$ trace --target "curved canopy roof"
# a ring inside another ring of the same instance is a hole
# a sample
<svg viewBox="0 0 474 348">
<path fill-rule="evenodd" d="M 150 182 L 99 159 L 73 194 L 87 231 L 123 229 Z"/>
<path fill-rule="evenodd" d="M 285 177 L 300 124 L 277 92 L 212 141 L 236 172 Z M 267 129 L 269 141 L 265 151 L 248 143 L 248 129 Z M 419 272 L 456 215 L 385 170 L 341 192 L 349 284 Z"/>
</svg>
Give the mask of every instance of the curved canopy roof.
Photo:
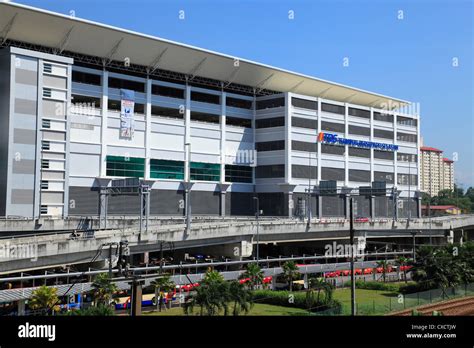
<svg viewBox="0 0 474 348">
<path fill-rule="evenodd" d="M 124 60 L 127 56 L 133 64 L 166 70 L 254 87 L 284 92 L 293 92 L 306 95 L 367 106 L 380 107 L 381 103 L 401 107 L 409 104 L 409 102 L 375 93 L 285 70 L 243 59 L 167 40 L 86 20 L 10 2 L 0 2 L 0 43 L 9 40 L 18 41 L 53 48 L 59 53 L 66 51 L 113 60 Z M 235 67 L 234 63 L 237 58 L 240 66 Z"/>
</svg>

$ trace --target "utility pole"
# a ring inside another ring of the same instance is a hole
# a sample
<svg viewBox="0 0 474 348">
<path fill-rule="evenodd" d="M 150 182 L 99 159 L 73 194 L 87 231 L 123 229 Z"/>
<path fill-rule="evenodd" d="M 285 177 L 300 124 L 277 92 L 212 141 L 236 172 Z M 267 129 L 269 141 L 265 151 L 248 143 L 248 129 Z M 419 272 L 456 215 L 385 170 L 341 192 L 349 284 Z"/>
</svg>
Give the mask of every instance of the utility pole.
<svg viewBox="0 0 474 348">
<path fill-rule="evenodd" d="M 353 197 L 350 197 L 350 251 L 351 249 L 350 255 L 350 259 L 351 281 L 351 315 L 354 316 L 356 315 L 355 288 L 355 282 L 354 255 L 354 237 L 353 214 Z"/>
<path fill-rule="evenodd" d="M 256 257 L 257 263 L 258 265 L 259 259 L 259 216 L 260 212 L 259 205 L 259 198 L 257 197 L 253 197 L 253 198 L 256 202 L 256 224 L 257 222 L 256 228 L 257 240 L 256 253 Z"/>
<path fill-rule="evenodd" d="M 185 186 L 185 202 L 186 224 L 186 233 L 188 233 L 189 234 L 191 226 L 191 218 L 192 220 L 191 211 L 191 171 L 190 167 L 191 165 L 191 143 L 185 143 L 185 147 L 187 147 L 187 159 L 188 163 L 186 176 L 185 179 L 186 179 Z"/>
</svg>

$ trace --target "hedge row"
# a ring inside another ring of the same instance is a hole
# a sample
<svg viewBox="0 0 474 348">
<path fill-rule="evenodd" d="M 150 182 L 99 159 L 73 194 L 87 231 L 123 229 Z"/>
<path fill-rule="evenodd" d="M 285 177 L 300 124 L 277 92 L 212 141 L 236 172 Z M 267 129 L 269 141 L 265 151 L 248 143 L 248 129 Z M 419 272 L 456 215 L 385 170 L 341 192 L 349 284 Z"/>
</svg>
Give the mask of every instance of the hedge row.
<svg viewBox="0 0 474 348">
<path fill-rule="evenodd" d="M 324 300 L 324 292 L 321 290 L 319 302 L 317 300 L 317 293 L 315 292 L 313 297 L 308 297 L 306 292 L 275 291 L 269 290 L 257 290 L 253 292 L 253 299 L 255 303 L 262 303 L 287 307 L 293 307 L 305 309 L 311 309 L 311 311 L 315 312 L 331 310 L 332 313 L 337 314 L 342 313 L 342 305 L 339 301 L 332 299 L 328 301 Z"/>
</svg>

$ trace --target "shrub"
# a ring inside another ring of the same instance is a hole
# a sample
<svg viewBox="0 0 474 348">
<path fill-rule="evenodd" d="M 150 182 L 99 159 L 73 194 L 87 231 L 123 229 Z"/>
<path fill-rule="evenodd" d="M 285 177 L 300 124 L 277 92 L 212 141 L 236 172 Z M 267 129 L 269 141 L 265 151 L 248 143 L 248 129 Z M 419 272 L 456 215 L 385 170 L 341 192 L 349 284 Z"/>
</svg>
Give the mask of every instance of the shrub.
<svg viewBox="0 0 474 348">
<path fill-rule="evenodd" d="M 399 286 L 399 292 L 403 294 L 409 294 L 424 291 L 429 290 L 430 288 L 427 283 L 418 283 L 412 282 L 407 284 Z"/>
<path fill-rule="evenodd" d="M 309 309 L 314 312 L 321 311 L 325 311 L 330 310 L 331 313 L 338 314 L 342 313 L 342 305 L 339 301 L 332 299 L 328 301 L 324 301 L 324 296 L 321 296 L 319 303 L 316 299 L 316 296 L 307 296 L 307 292 L 274 291 L 270 290 L 258 290 L 253 292 L 253 299 L 255 303 L 262 303 L 287 307 L 293 307 L 305 309 L 311 308 Z"/>
<path fill-rule="evenodd" d="M 396 284 L 385 283 L 381 282 L 373 281 L 363 281 L 357 280 L 356 283 L 356 288 L 361 289 L 373 290 L 386 291 L 396 292 L 399 291 L 400 286 Z M 347 281 L 344 285 L 350 287 L 351 285 L 351 281 Z"/>
<path fill-rule="evenodd" d="M 111 316 L 115 315 L 115 313 L 112 307 L 100 305 L 101 306 L 95 307 L 91 307 L 84 309 L 73 310 L 65 313 L 63 314 L 70 316 Z"/>
</svg>

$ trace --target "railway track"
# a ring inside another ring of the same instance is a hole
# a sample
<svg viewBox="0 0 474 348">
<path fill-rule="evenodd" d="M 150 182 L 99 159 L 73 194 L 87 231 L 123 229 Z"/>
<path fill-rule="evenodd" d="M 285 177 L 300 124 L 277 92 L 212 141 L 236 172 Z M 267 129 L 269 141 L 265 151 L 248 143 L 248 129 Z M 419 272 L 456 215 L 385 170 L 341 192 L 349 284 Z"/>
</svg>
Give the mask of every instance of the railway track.
<svg viewBox="0 0 474 348">
<path fill-rule="evenodd" d="M 474 296 L 470 296 L 468 297 L 460 298 L 427 305 L 420 306 L 394 313 L 389 314 L 395 316 L 411 316 L 414 308 L 420 313 L 424 315 L 432 315 L 433 311 L 437 311 L 442 313 L 444 315 L 451 316 L 474 315 Z"/>
</svg>

